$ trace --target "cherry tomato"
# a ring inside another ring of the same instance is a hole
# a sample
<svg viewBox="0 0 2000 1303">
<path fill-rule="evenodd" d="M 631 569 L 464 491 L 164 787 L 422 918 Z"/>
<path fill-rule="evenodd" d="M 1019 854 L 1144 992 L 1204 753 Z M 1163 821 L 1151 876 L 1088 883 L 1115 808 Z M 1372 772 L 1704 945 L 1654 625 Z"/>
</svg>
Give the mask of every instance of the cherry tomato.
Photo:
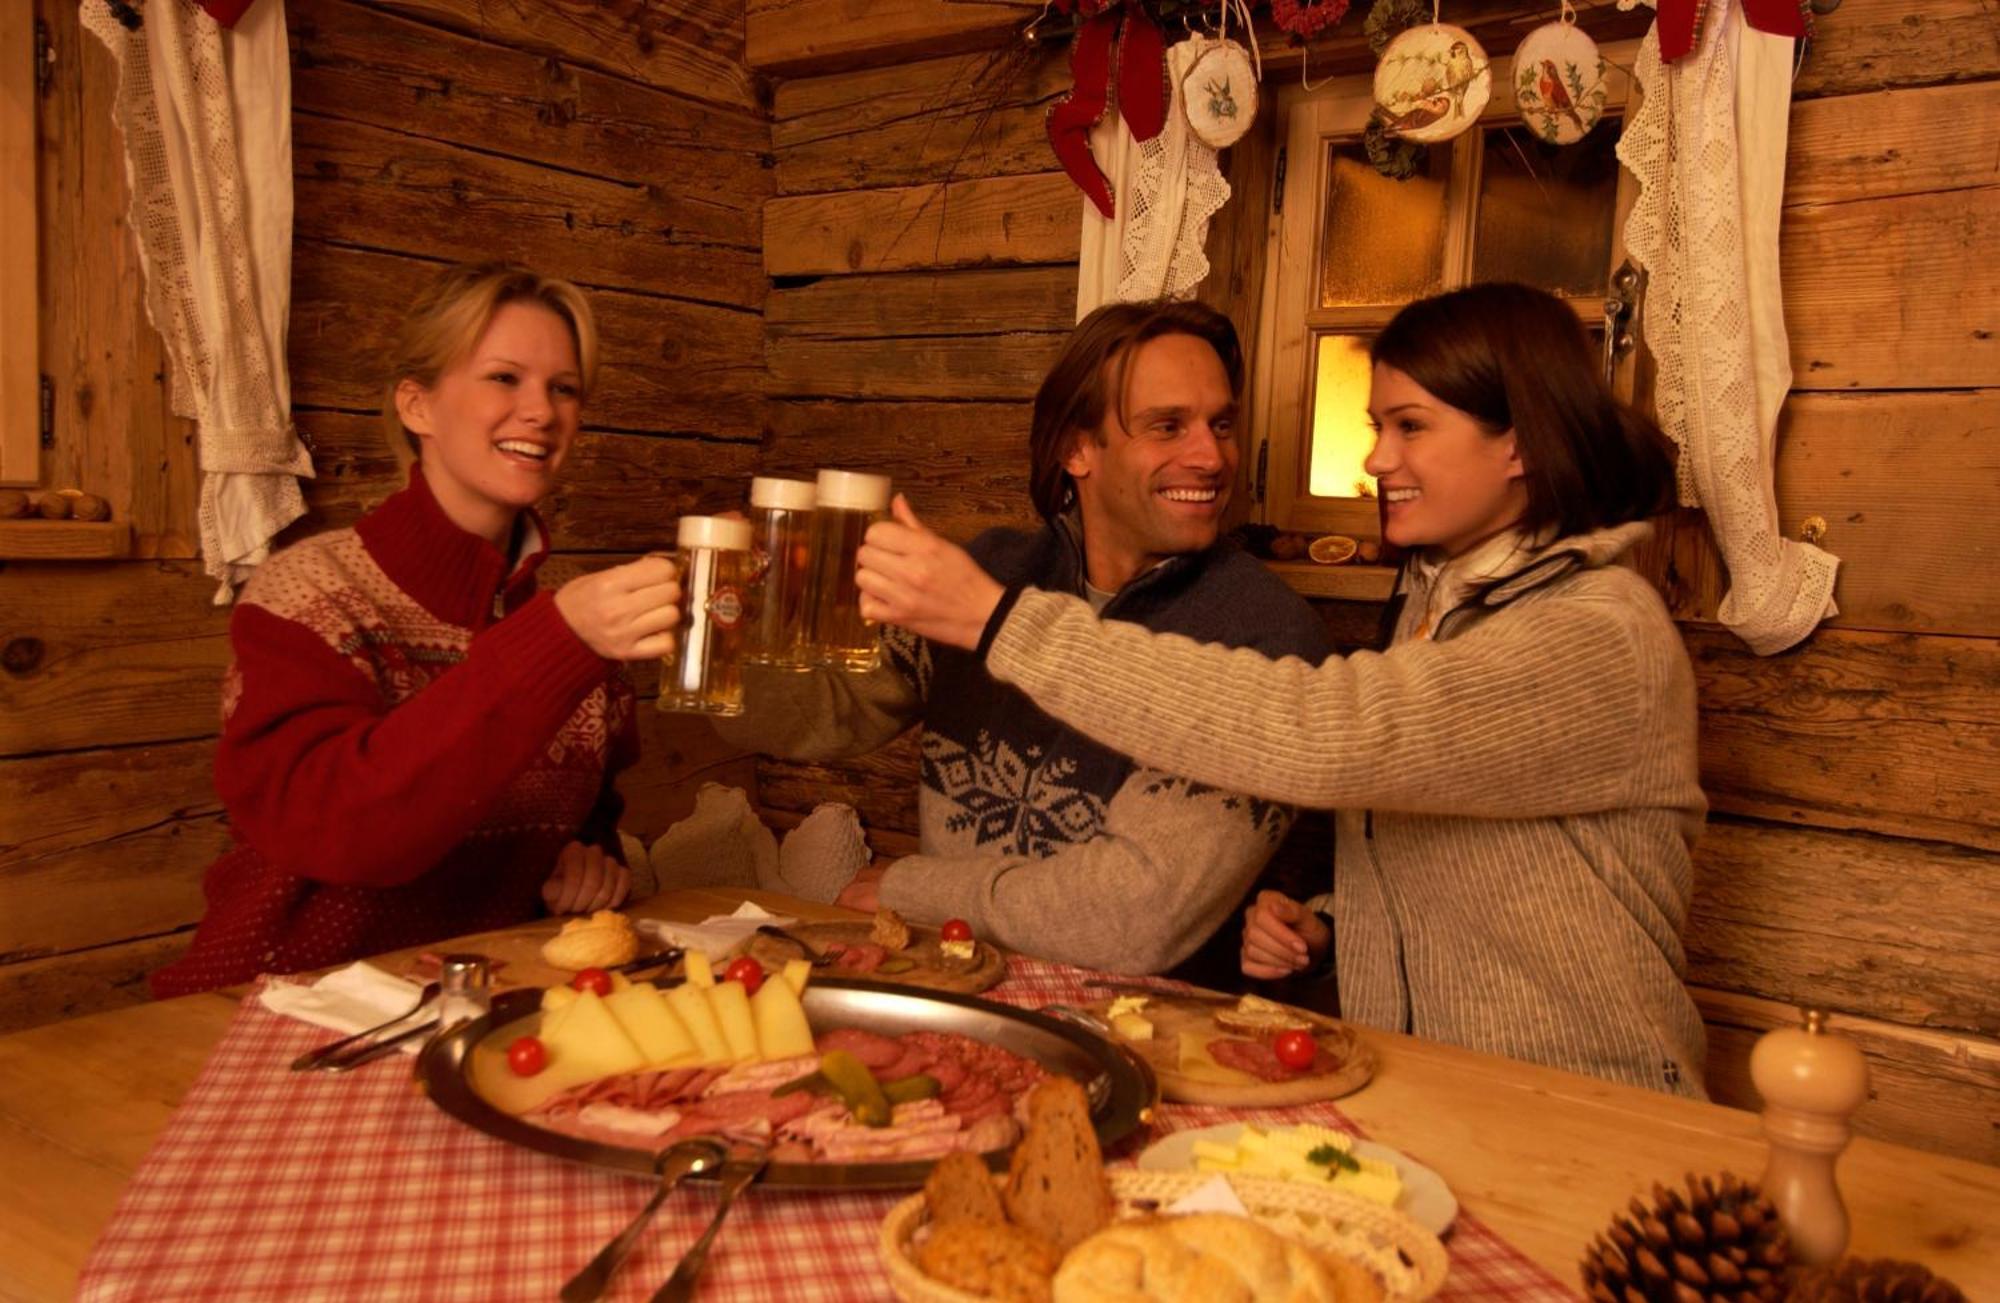
<svg viewBox="0 0 2000 1303">
<path fill-rule="evenodd" d="M 514 1073 L 521 1076 L 533 1076 L 543 1070 L 547 1063 L 547 1051 L 542 1041 L 532 1036 L 522 1036 L 512 1041 L 507 1050 L 508 1064 Z"/>
<path fill-rule="evenodd" d="M 943 923 L 940 930 L 941 939 L 947 941 L 969 941 L 974 939 L 973 929 L 965 920 L 954 918 Z"/>
<path fill-rule="evenodd" d="M 744 956 L 732 961 L 723 971 L 723 980 L 741 982 L 747 994 L 754 995 L 762 985 L 766 975 L 761 963 L 753 957 Z"/>
<path fill-rule="evenodd" d="M 1273 1047 L 1275 1056 L 1283 1066 L 1296 1070 L 1311 1068 L 1317 1057 L 1318 1047 L 1315 1038 L 1308 1030 L 1293 1029 L 1281 1033 L 1276 1039 Z"/>
<path fill-rule="evenodd" d="M 601 968 L 592 967 L 581 970 L 571 979 L 570 986 L 580 992 L 593 992 L 601 997 L 611 995 L 613 987 L 609 973 Z"/>
</svg>

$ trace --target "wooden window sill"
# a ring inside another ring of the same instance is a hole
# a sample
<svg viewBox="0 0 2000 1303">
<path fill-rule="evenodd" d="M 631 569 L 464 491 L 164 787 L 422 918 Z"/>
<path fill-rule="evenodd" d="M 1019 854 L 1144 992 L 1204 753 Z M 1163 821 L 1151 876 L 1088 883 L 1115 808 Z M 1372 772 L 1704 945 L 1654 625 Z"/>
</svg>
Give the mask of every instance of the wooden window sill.
<svg viewBox="0 0 2000 1303">
<path fill-rule="evenodd" d="M 95 522 L 32 520 L 0 520 L 0 559 L 59 560 L 102 560 L 124 558 L 131 553 L 131 530 L 129 522 L 117 521 Z"/>
<path fill-rule="evenodd" d="M 1310 562 L 1267 561 L 1266 566 L 1296 592 L 1307 598 L 1332 599 L 1352 601 L 1385 602 L 1390 598 L 1396 572 L 1393 567 L 1350 563 L 1337 565 L 1327 565 Z"/>
</svg>

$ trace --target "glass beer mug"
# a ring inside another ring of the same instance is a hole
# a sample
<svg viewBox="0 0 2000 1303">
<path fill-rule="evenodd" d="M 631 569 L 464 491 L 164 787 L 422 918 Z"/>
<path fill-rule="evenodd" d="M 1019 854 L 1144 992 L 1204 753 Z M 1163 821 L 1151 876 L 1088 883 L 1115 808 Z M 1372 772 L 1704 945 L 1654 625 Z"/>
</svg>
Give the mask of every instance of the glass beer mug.
<svg viewBox="0 0 2000 1303">
<path fill-rule="evenodd" d="M 890 500 L 891 481 L 885 476 L 822 469 L 818 474 L 816 503 L 809 553 L 806 622 L 806 637 L 815 663 L 847 671 L 871 672 L 881 660 L 876 626 L 861 617 L 855 580 L 856 554 L 870 525 L 884 516 Z"/>
<path fill-rule="evenodd" d="M 740 662 L 747 615 L 744 593 L 750 566 L 751 526 L 747 521 L 688 515 L 679 520 L 676 558 L 682 590 L 681 622 L 677 629 L 677 653 L 664 659 L 657 706 L 661 711 L 738 715 L 744 711 Z"/>
<path fill-rule="evenodd" d="M 809 547 L 817 487 L 811 482 L 758 476 L 752 479 L 749 497 L 752 544 L 749 583 L 751 606 L 742 663 L 801 672 L 812 665 L 804 635 Z"/>
</svg>

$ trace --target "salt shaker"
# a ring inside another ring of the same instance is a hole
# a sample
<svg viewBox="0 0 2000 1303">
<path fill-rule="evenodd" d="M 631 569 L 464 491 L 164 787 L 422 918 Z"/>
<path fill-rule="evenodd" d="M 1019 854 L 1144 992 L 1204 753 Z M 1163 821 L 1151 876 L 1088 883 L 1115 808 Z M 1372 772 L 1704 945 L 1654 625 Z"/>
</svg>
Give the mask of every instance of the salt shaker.
<svg viewBox="0 0 2000 1303">
<path fill-rule="evenodd" d="M 447 1031 L 459 1023 L 483 1017 L 489 1012 L 491 998 L 489 964 L 487 957 L 477 954 L 458 953 L 441 956 L 439 1008 L 437 1026 L 440 1032 Z"/>
<path fill-rule="evenodd" d="M 1802 1026 L 1775 1029 L 1761 1037 L 1751 1052 L 1750 1076 L 1764 1102 L 1763 1124 L 1770 1152 L 1762 1186 L 1789 1234 L 1793 1260 L 1808 1265 L 1826 1264 L 1840 1257 L 1849 1239 L 1849 1220 L 1834 1178 L 1835 1161 L 1850 1139 L 1848 1119 L 1868 1096 L 1868 1073 L 1862 1053 L 1850 1039 L 1827 1032 L 1825 1010 L 1807 1008 Z"/>
</svg>

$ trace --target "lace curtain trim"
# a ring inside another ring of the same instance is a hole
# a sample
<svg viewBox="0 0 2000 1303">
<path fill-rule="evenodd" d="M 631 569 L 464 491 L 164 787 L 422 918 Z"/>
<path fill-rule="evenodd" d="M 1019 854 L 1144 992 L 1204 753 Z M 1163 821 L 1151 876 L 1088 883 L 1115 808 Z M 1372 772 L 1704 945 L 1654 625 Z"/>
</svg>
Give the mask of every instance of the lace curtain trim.
<svg viewBox="0 0 2000 1303">
<path fill-rule="evenodd" d="M 1091 151 L 1113 187 L 1115 218 L 1105 220 L 1087 200 L 1083 200 L 1077 319 L 1106 302 L 1191 297 L 1211 269 L 1204 250 L 1209 224 L 1232 193 L 1219 168 L 1217 152 L 1194 136 L 1183 105 L 1181 82 L 1208 44 L 1199 39 L 1180 42 L 1168 50 L 1168 75 L 1172 93 L 1163 130 L 1149 142 L 1135 142 L 1117 113 L 1109 111 L 1092 136 Z"/>
<path fill-rule="evenodd" d="M 1711 0 L 1697 50 L 1668 67 L 1659 58 L 1656 28 L 1642 42 L 1635 73 L 1645 98 L 1618 145 L 1618 155 L 1639 181 L 1640 191 L 1624 231 L 1628 251 L 1648 272 L 1643 336 L 1658 365 L 1656 406 L 1662 426 L 1681 448 L 1678 490 L 1683 503 L 1704 508 L 1731 579 L 1717 613 L 1720 620 L 1761 655 L 1783 650 L 1807 636 L 1834 607 L 1831 598 L 1837 558 L 1781 535 L 1774 492 L 1775 420 L 1790 378 L 1777 292 L 1775 212 L 1747 214 L 1758 239 L 1746 239 L 1746 193 L 1775 203 L 1783 172 L 1783 112 L 1759 118 L 1761 137 L 1742 150 L 1738 134 L 1738 72 L 1733 29 L 1742 25 L 1737 0 Z"/>
<path fill-rule="evenodd" d="M 147 311 L 165 343 L 173 371 L 172 396 L 176 413 L 196 420 L 202 485 L 199 521 L 205 572 L 221 581 L 217 602 L 228 601 L 234 588 L 268 553 L 269 539 L 306 510 L 296 477 L 313 475 L 309 455 L 290 426 L 282 367 L 284 322 L 263 319 L 289 302 L 289 265 L 253 266 L 248 229 L 247 198 L 231 97 L 231 69 L 218 25 L 189 0 L 158 0 L 146 7 L 146 24 L 134 32 L 117 23 L 101 0 L 83 6 L 82 24 L 110 50 L 121 69 L 113 113 L 126 147 L 130 216 L 145 273 Z M 290 251 L 288 123 L 280 175 L 257 177 L 263 185 L 284 185 L 283 227 L 264 246 Z M 290 114 L 289 85 L 260 111 Z M 275 25 L 277 49 L 284 49 L 281 8 L 258 18 Z M 258 275 L 274 282 L 260 303 Z"/>
</svg>

